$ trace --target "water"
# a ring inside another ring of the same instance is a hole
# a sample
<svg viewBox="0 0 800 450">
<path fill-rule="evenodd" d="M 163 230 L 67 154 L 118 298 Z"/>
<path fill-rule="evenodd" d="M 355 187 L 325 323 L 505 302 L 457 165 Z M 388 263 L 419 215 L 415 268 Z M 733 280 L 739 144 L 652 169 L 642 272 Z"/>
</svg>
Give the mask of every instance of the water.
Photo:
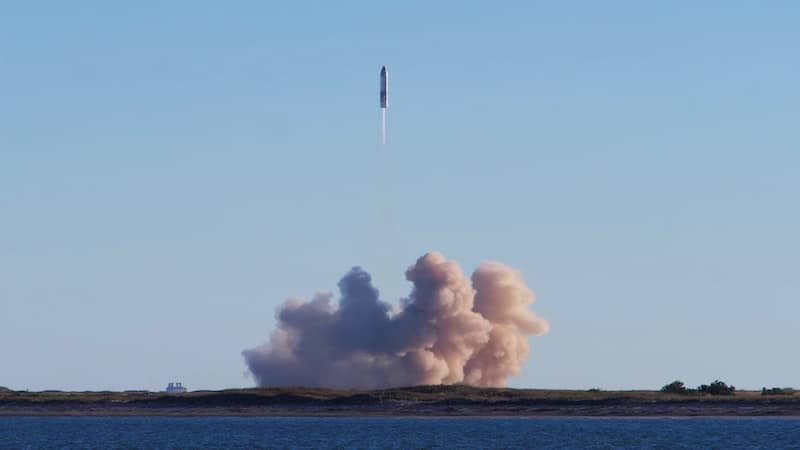
<svg viewBox="0 0 800 450">
<path fill-rule="evenodd" d="M 243 448 L 545 448 L 549 449 L 570 448 L 711 448 L 715 449 L 758 448 L 772 449 L 793 448 L 800 449 L 800 419 L 630 419 L 494 418 L 248 418 L 226 417 L 178 418 L 152 417 L 0 417 L 0 448 Z"/>
</svg>

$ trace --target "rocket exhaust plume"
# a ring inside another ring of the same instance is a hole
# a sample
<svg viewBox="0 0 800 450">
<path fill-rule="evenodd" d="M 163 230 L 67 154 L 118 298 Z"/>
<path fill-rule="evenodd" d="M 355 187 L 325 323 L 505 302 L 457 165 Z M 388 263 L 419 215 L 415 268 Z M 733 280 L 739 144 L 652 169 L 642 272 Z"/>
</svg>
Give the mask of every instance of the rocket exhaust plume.
<svg viewBox="0 0 800 450">
<path fill-rule="evenodd" d="M 385 66 L 382 66 L 379 79 L 379 104 L 381 111 L 381 130 L 382 144 L 386 145 L 386 111 L 388 107 L 388 72 Z"/>
<path fill-rule="evenodd" d="M 549 324 L 529 310 L 535 296 L 518 272 L 500 263 L 484 262 L 468 279 L 456 263 L 434 251 L 421 257 L 406 272 L 406 277 L 413 285 L 411 293 L 396 309 L 381 301 L 368 273 L 359 267 L 352 268 L 339 282 L 340 298 L 336 306 L 331 292 L 319 292 L 309 301 L 297 299 L 287 300 L 277 311 L 277 326 L 267 344 L 242 352 L 247 365 L 258 386 L 298 385 L 365 389 L 407 385 L 465 383 L 477 386 L 505 386 L 509 376 L 517 375 L 530 351 L 527 335 L 544 335 L 549 329 Z"/>
<path fill-rule="evenodd" d="M 385 108 L 381 108 L 381 140 L 382 144 L 386 145 L 386 110 Z"/>
</svg>

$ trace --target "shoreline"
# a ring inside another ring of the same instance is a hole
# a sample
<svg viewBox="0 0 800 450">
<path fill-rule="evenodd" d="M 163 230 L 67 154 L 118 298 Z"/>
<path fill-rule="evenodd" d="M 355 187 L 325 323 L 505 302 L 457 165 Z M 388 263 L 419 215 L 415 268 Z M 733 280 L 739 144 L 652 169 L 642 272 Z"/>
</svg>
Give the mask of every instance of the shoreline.
<svg viewBox="0 0 800 450">
<path fill-rule="evenodd" d="M 138 391 L 134 392 L 28 392 L 14 391 L 0 392 L 0 417 L 20 416 L 109 417 L 314 417 L 509 418 L 800 418 L 800 395 L 765 395 L 751 391 L 722 396 L 669 394 L 653 391 L 575 391 L 480 388 L 459 385 L 455 386 L 424 386 L 366 391 L 350 391 L 313 388 L 263 388 L 216 391 L 199 391 L 177 394 Z"/>
</svg>

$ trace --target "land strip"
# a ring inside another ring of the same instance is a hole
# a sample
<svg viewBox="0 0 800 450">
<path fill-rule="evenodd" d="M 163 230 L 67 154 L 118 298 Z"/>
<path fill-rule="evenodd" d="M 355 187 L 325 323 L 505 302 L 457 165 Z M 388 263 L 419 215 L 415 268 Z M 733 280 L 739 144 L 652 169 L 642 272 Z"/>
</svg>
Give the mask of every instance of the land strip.
<svg viewBox="0 0 800 450">
<path fill-rule="evenodd" d="M 118 392 L 0 391 L 0 416 L 46 415 L 51 416 L 391 416 L 576 417 L 800 417 L 800 395 L 763 395 L 759 392 L 738 392 L 734 395 L 668 394 L 655 391 L 594 391 L 480 388 L 459 385 L 455 386 L 423 386 L 365 391 L 312 388 L 264 388 L 215 391 L 197 391 L 180 394 L 133 391 Z"/>
</svg>

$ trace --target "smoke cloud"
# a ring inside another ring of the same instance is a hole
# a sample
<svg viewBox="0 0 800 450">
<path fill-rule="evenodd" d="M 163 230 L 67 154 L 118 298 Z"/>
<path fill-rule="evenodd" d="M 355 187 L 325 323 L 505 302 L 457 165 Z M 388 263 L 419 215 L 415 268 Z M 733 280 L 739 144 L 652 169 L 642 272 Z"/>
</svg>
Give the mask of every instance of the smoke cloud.
<svg viewBox="0 0 800 450">
<path fill-rule="evenodd" d="M 259 386 L 297 385 L 342 388 L 374 388 L 409 385 L 466 383 L 477 386 L 505 386 L 509 377 L 518 374 L 530 351 L 527 335 L 544 335 L 549 329 L 549 324 L 529 310 L 535 296 L 516 270 L 496 262 L 485 262 L 468 278 L 456 263 L 434 251 L 421 257 L 406 272 L 406 278 L 414 285 L 410 296 L 402 300 L 398 310 L 381 301 L 368 273 L 359 267 L 352 268 L 339 282 L 340 298 L 337 307 L 330 292 L 319 292 L 309 301 L 297 299 L 287 300 L 277 311 L 277 327 L 266 344 L 243 352 L 247 366 Z"/>
</svg>

